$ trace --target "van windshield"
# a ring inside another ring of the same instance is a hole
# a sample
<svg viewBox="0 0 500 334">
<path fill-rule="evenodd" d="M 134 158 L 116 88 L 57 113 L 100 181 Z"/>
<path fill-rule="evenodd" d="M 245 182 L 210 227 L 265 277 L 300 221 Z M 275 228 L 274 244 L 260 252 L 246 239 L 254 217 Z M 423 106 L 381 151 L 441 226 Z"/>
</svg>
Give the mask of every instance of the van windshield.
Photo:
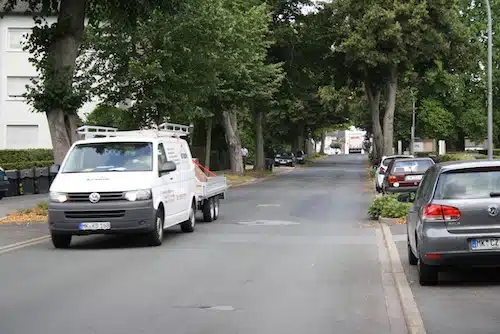
<svg viewBox="0 0 500 334">
<path fill-rule="evenodd" d="M 75 145 L 62 169 L 62 173 L 81 173 L 104 172 L 135 171 L 151 171 L 153 168 L 153 147 L 151 142 L 111 142 L 107 143 L 92 143 Z"/>
</svg>

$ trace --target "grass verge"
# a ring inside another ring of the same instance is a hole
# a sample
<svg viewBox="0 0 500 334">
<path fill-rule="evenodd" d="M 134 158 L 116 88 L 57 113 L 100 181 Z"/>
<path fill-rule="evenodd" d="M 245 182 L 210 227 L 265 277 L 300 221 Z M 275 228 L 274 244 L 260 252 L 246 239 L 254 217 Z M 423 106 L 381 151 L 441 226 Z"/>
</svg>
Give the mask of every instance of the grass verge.
<svg viewBox="0 0 500 334">
<path fill-rule="evenodd" d="M 6 218 L 0 221 L 0 223 L 5 224 L 10 223 L 43 222 L 47 222 L 48 208 L 48 202 L 40 202 L 33 208 L 21 210 L 8 214 Z"/>
</svg>

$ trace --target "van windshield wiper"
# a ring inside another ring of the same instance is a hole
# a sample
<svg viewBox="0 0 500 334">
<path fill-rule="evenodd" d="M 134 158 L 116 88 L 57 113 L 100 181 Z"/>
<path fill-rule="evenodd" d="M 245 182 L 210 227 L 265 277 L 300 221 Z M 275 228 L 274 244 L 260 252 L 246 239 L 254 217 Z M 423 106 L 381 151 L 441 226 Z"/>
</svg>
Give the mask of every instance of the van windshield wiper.
<svg viewBox="0 0 500 334">
<path fill-rule="evenodd" d="M 500 192 L 490 192 L 490 197 L 500 197 Z"/>
</svg>

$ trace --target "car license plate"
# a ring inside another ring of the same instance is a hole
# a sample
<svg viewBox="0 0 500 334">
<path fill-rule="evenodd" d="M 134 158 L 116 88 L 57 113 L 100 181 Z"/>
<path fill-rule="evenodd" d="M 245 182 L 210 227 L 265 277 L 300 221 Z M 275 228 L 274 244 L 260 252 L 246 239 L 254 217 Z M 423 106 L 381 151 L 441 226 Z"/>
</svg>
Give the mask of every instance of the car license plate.
<svg viewBox="0 0 500 334">
<path fill-rule="evenodd" d="M 109 230 L 110 228 L 110 222 L 92 222 L 90 223 L 80 223 L 79 226 L 79 230 Z"/>
<path fill-rule="evenodd" d="M 483 239 L 472 239 L 471 242 L 471 249 L 474 250 L 489 250 L 500 249 L 500 238 L 487 238 Z"/>
<path fill-rule="evenodd" d="M 418 181 L 422 179 L 422 175 L 409 175 L 405 177 L 405 180 L 408 181 Z"/>
</svg>

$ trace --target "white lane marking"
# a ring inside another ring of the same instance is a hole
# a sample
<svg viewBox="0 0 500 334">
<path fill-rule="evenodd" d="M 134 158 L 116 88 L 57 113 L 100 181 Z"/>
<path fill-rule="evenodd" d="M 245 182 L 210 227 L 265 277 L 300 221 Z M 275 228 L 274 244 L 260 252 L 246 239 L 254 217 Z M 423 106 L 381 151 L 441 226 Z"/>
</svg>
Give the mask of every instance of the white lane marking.
<svg viewBox="0 0 500 334">
<path fill-rule="evenodd" d="M 35 245 L 43 242 L 49 239 L 51 237 L 47 235 L 48 236 L 44 236 L 27 240 L 20 242 L 0 247 L 0 254 L 6 253 L 15 250 Z"/>
<path fill-rule="evenodd" d="M 280 207 L 280 204 L 258 204 L 257 207 Z"/>
<path fill-rule="evenodd" d="M 382 230 L 386 246 L 388 250 L 390 261 L 392 274 L 394 278 L 399 296 L 402 308 L 409 334 L 426 334 L 426 332 L 422 318 L 402 266 L 397 248 L 392 236 L 389 226 L 383 223 L 380 223 Z"/>
</svg>

